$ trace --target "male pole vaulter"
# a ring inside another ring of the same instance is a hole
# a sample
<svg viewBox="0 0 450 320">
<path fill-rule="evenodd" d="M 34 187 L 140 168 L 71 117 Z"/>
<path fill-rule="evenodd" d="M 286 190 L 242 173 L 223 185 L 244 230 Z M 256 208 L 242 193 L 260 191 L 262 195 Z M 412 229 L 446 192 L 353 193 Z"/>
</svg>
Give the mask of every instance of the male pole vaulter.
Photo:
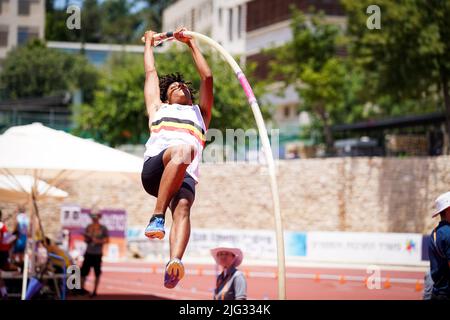
<svg viewBox="0 0 450 320">
<path fill-rule="evenodd" d="M 194 101 L 194 91 L 190 82 L 186 82 L 181 74 L 176 73 L 162 76 L 159 80 L 156 69 L 153 52 L 154 38 L 154 31 L 145 32 L 145 43 L 144 56 L 145 76 L 144 95 L 149 121 L 150 137 L 147 143 L 141 177 L 143 186 L 147 193 L 158 198 L 148 225 L 145 230 L 145 235 L 150 238 L 162 239 L 165 235 L 164 225 L 166 209 L 171 208 L 173 221 L 169 238 L 170 246 L 170 259 L 166 266 L 164 280 L 164 286 L 168 288 L 174 288 L 184 275 L 184 267 L 181 261 L 190 237 L 190 210 L 195 198 L 195 186 L 198 182 L 199 176 L 198 167 L 206 140 L 205 135 L 210 123 L 213 100 L 213 79 L 211 71 L 205 59 L 193 39 L 183 35 L 184 28 L 179 28 L 174 34 L 175 39 L 186 44 L 189 48 L 201 80 L 198 105 Z"/>
</svg>

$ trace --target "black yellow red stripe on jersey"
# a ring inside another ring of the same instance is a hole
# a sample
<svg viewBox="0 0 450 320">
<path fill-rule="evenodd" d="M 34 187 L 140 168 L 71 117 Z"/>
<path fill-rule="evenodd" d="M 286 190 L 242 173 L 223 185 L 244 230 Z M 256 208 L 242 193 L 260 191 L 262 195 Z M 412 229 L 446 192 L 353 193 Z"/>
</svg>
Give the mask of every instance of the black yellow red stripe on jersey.
<svg viewBox="0 0 450 320">
<path fill-rule="evenodd" d="M 190 134 L 196 138 L 204 147 L 206 140 L 204 129 L 192 121 L 184 119 L 180 119 L 171 117 L 164 117 L 156 121 L 152 122 L 151 128 L 151 132 L 154 133 L 160 132 L 162 130 L 185 132 Z"/>
</svg>

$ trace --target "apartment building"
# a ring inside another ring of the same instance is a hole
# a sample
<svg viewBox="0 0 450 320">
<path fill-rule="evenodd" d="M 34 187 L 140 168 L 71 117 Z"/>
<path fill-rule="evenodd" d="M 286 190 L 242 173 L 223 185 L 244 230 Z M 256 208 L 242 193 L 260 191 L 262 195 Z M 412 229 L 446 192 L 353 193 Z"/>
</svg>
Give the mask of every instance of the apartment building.
<svg viewBox="0 0 450 320">
<path fill-rule="evenodd" d="M 246 9 L 246 3 L 250 0 L 180 0 L 167 8 L 163 13 L 163 31 L 171 31 L 180 26 L 184 26 L 190 30 L 204 34 L 218 41 L 226 50 L 232 54 L 241 54 L 245 52 Z"/>
<path fill-rule="evenodd" d="M 45 0 L 0 0 L 0 67 L 2 61 L 6 56 L 9 50 L 16 46 L 24 43 L 31 38 L 44 38 L 45 24 Z"/>
</svg>

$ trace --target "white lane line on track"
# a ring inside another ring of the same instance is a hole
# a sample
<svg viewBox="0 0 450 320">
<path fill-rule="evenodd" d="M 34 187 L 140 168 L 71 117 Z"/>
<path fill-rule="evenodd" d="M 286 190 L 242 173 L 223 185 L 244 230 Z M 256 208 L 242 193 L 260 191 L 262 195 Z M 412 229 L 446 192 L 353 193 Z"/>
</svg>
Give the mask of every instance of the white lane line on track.
<svg viewBox="0 0 450 320">
<path fill-rule="evenodd" d="M 115 272 L 132 273 L 153 273 L 153 270 L 150 268 L 134 268 L 118 267 L 106 266 L 102 268 L 105 271 Z M 277 275 L 275 272 L 262 272 L 252 271 L 247 273 L 248 277 L 276 279 Z M 290 273 L 286 273 L 286 278 L 291 279 L 316 279 L 316 274 L 306 273 Z M 390 282 L 395 283 L 401 283 L 416 284 L 418 281 L 421 285 L 424 283 L 423 279 L 400 278 L 396 278 L 392 277 L 394 278 L 389 278 Z M 198 269 L 194 270 L 187 270 L 185 274 L 192 275 L 216 275 L 216 272 L 213 270 L 203 270 Z M 320 279 L 327 280 L 341 280 L 341 275 L 324 274 L 318 273 Z M 345 280 L 352 281 L 363 281 L 367 278 L 361 276 L 343 275 Z M 160 268 L 155 268 L 155 272 L 158 274 L 163 274 L 166 269 Z M 388 277 L 382 277 L 380 281 L 386 281 Z"/>
<path fill-rule="evenodd" d="M 321 262 L 304 261 L 286 261 L 286 268 L 307 268 L 330 269 L 366 270 L 369 264 L 347 263 Z M 429 263 L 425 262 L 418 265 L 405 266 L 399 265 L 386 265 L 374 263 L 374 264 L 379 266 L 381 271 L 391 272 L 395 271 L 404 272 L 426 272 L 429 268 Z M 259 267 L 277 267 L 276 260 L 247 260 L 246 264 L 242 266 L 246 268 Z M 186 264 L 199 265 L 203 265 L 207 267 L 214 268 L 215 264 L 208 259 L 191 259 L 187 258 L 183 260 Z M 107 262 L 124 265 L 147 265 L 153 263 L 161 264 L 163 265 L 167 262 L 164 260 L 153 260 L 148 261 L 116 262 Z"/>
</svg>

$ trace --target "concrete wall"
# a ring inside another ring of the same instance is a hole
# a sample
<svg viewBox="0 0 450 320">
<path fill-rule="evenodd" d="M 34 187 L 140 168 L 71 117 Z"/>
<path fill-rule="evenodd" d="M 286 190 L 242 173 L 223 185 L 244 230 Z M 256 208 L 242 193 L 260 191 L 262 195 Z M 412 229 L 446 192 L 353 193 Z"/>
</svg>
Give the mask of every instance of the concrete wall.
<svg viewBox="0 0 450 320">
<path fill-rule="evenodd" d="M 430 218 L 434 200 L 439 194 L 450 190 L 450 156 L 431 158 L 344 158 L 293 160 L 281 160 L 278 167 L 278 179 L 280 190 L 281 207 L 285 230 L 310 231 L 399 232 L 428 233 L 439 220 Z M 201 181 L 197 188 L 197 197 L 192 212 L 192 228 L 257 229 L 270 229 L 274 227 L 270 189 L 266 168 L 253 164 L 201 164 Z M 98 174 L 67 180 L 59 186 L 71 195 L 65 202 L 89 207 L 98 200 L 100 208 L 125 208 L 129 215 L 128 224 L 145 226 L 151 214 L 155 200 L 143 191 L 139 176 L 103 175 Z M 49 234 L 59 231 L 59 203 L 54 201 L 40 204 L 44 224 Z M 6 216 L 14 210 L 15 205 L 0 202 Z"/>
</svg>

